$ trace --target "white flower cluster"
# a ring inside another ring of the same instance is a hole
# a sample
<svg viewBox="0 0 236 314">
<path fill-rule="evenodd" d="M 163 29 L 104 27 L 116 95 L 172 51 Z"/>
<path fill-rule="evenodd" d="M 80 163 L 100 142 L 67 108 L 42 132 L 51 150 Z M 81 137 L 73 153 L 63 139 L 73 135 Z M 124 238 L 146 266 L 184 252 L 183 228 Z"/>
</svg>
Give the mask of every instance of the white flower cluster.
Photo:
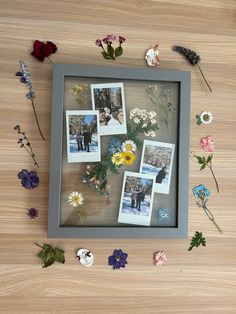
<svg viewBox="0 0 236 314">
<path fill-rule="evenodd" d="M 135 108 L 130 111 L 129 119 L 132 120 L 135 124 L 139 124 L 144 129 L 144 133 L 146 137 L 147 136 L 155 137 L 156 135 L 155 131 L 151 130 L 148 130 L 149 126 L 151 125 L 155 125 L 157 121 L 156 120 L 155 118 L 157 114 L 153 111 L 148 111 L 145 109 L 144 109 Z"/>
</svg>

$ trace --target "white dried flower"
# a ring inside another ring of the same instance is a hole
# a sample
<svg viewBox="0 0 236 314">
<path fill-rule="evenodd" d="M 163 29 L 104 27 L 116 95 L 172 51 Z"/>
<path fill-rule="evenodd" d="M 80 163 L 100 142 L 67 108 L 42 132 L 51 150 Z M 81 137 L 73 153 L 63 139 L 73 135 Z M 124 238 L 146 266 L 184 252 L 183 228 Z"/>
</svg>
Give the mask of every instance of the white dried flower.
<svg viewBox="0 0 236 314">
<path fill-rule="evenodd" d="M 137 117 L 134 118 L 134 123 L 139 124 L 140 123 L 140 119 Z"/>
<path fill-rule="evenodd" d="M 206 125 L 212 123 L 213 119 L 213 114 L 211 112 L 207 111 L 203 111 L 200 115 L 199 120 L 200 118 L 201 123 Z"/>
<path fill-rule="evenodd" d="M 152 119 L 157 115 L 156 112 L 152 111 L 150 111 L 149 114 L 150 119 Z"/>
<path fill-rule="evenodd" d="M 76 191 L 75 191 L 71 193 L 70 194 L 68 197 L 68 201 L 73 207 L 77 207 L 83 204 L 84 199 L 83 194 Z"/>
<path fill-rule="evenodd" d="M 141 119 L 146 120 L 148 116 L 146 115 L 148 114 L 142 113 L 141 115 Z"/>
<path fill-rule="evenodd" d="M 156 122 L 156 119 L 151 119 L 151 123 L 154 124 L 156 124 L 157 120 Z"/>
</svg>

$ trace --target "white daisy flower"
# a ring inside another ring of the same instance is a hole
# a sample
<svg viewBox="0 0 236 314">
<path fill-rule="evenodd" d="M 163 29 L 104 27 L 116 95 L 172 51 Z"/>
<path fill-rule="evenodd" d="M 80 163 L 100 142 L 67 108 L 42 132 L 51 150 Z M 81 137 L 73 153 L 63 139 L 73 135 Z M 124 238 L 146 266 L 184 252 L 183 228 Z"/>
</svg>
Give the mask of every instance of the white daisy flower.
<svg viewBox="0 0 236 314">
<path fill-rule="evenodd" d="M 203 111 L 200 115 L 200 117 L 199 118 L 202 124 L 207 124 L 205 125 L 212 123 L 213 119 L 213 114 L 211 112 L 207 111 Z"/>
<path fill-rule="evenodd" d="M 155 137 L 156 135 L 157 134 L 153 131 L 150 131 L 150 134 L 148 134 L 152 137 Z"/>
<path fill-rule="evenodd" d="M 75 191 L 71 193 L 70 194 L 68 197 L 68 201 L 73 207 L 77 207 L 83 204 L 84 199 L 83 194 L 76 191 Z"/>
<path fill-rule="evenodd" d="M 157 120 L 156 122 L 156 119 L 151 119 L 151 123 L 154 124 L 156 124 Z"/>
<path fill-rule="evenodd" d="M 142 128 L 146 128 L 147 127 L 147 123 L 144 123 L 142 126 Z"/>
<path fill-rule="evenodd" d="M 134 123 L 139 124 L 140 123 L 140 119 L 137 117 L 134 118 Z"/>
<path fill-rule="evenodd" d="M 152 119 L 157 115 L 156 112 L 152 111 L 150 111 L 149 114 L 150 119 Z"/>
<path fill-rule="evenodd" d="M 122 151 L 131 151 L 135 152 L 137 148 L 136 143 L 135 145 L 134 141 L 130 140 L 126 140 L 123 144 L 122 142 Z"/>
<path fill-rule="evenodd" d="M 134 115 L 136 112 L 136 110 L 135 109 L 131 109 L 130 111 L 130 115 Z"/>
<path fill-rule="evenodd" d="M 141 115 L 141 119 L 146 120 L 148 116 L 146 115 L 148 114 L 142 113 Z"/>
</svg>

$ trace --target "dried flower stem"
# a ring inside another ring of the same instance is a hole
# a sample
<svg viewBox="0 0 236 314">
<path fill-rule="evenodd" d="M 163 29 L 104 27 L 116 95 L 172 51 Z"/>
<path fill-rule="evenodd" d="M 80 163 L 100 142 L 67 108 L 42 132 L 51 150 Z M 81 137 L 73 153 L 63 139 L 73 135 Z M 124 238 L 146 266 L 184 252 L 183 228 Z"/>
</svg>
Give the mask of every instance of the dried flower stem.
<svg viewBox="0 0 236 314">
<path fill-rule="evenodd" d="M 223 232 L 221 228 L 219 226 L 215 221 L 215 219 L 212 213 L 208 207 L 207 208 L 206 204 L 208 200 L 206 199 L 203 198 L 205 197 L 200 197 L 201 202 L 197 201 L 196 201 L 198 206 L 204 209 L 205 212 L 210 221 L 214 222 L 213 223 L 220 233 L 222 233 Z"/>
<path fill-rule="evenodd" d="M 39 132 L 43 141 L 45 141 L 45 139 L 42 133 L 39 123 L 35 107 L 34 102 L 32 97 L 30 98 L 34 114 L 38 129 Z M 32 89 L 30 87 L 29 89 L 30 93 L 32 93 Z"/>
<path fill-rule="evenodd" d="M 219 190 L 219 186 L 215 175 L 212 167 L 212 163 L 211 160 L 209 164 L 211 165 L 208 165 L 207 163 L 207 165 L 211 172 L 216 185 L 217 190 L 218 194 L 220 191 Z"/>
<path fill-rule="evenodd" d="M 209 219 L 210 220 L 211 220 L 216 227 L 220 233 L 224 233 L 223 232 L 219 226 L 215 221 L 214 217 L 210 210 L 206 207 L 206 206 L 205 204 L 203 208 L 205 212 Z"/>
<path fill-rule="evenodd" d="M 53 64 L 53 63 L 49 56 L 47 56 L 47 57 L 51 64 Z"/>
<path fill-rule="evenodd" d="M 35 245 L 43 249 L 44 251 L 45 248 L 37 243 L 35 241 L 34 243 Z"/>
<path fill-rule="evenodd" d="M 203 72 L 199 64 L 197 63 L 198 68 L 203 78 L 209 89 L 211 93 L 213 92 L 204 74 L 203 73 Z"/>
<path fill-rule="evenodd" d="M 13 128 L 18 131 L 16 132 L 21 135 L 23 135 L 21 136 L 23 137 L 18 139 L 18 144 L 20 144 L 20 147 L 25 149 L 26 151 L 30 156 L 33 160 L 34 161 L 34 165 L 36 165 L 39 169 L 39 166 L 35 158 L 35 155 L 33 151 L 29 140 L 25 133 L 26 132 L 22 132 L 19 125 L 17 125 Z M 26 144 L 23 142 L 26 141 Z M 29 149 L 27 147 L 28 145 Z"/>
</svg>

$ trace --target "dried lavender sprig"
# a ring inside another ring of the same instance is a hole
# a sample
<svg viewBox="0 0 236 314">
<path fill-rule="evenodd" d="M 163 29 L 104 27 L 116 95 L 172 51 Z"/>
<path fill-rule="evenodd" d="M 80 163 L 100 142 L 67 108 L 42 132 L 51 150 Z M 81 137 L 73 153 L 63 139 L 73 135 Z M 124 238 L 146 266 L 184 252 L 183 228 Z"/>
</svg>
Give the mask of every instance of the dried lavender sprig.
<svg viewBox="0 0 236 314">
<path fill-rule="evenodd" d="M 200 56 L 194 51 L 190 49 L 180 46 L 173 46 L 173 50 L 176 51 L 185 56 L 188 61 L 193 65 L 197 65 L 198 68 L 202 76 L 210 91 L 211 93 L 212 91 L 212 90 L 199 64 L 201 60 Z"/>
<path fill-rule="evenodd" d="M 25 62 L 21 61 L 20 62 L 20 67 L 21 71 L 18 71 L 15 75 L 21 77 L 20 81 L 27 87 L 29 91 L 26 95 L 27 98 L 31 100 L 31 102 L 35 118 L 38 129 L 40 134 L 43 141 L 45 141 L 45 139 L 42 133 L 39 123 L 34 103 L 33 98 L 35 98 L 35 94 L 32 89 L 32 84 L 29 71 L 28 66 Z"/>
<path fill-rule="evenodd" d="M 22 135 L 23 136 L 19 138 L 17 143 L 20 144 L 20 147 L 25 149 L 29 155 L 30 155 L 34 162 L 34 166 L 35 164 L 39 169 L 39 166 L 35 158 L 35 153 L 33 151 L 29 140 L 25 133 L 26 132 L 22 132 L 19 125 L 16 125 L 14 128 L 14 130 L 16 130 L 18 134 Z M 27 149 L 28 146 L 30 150 Z M 25 140 L 25 144 L 24 142 Z"/>
</svg>

